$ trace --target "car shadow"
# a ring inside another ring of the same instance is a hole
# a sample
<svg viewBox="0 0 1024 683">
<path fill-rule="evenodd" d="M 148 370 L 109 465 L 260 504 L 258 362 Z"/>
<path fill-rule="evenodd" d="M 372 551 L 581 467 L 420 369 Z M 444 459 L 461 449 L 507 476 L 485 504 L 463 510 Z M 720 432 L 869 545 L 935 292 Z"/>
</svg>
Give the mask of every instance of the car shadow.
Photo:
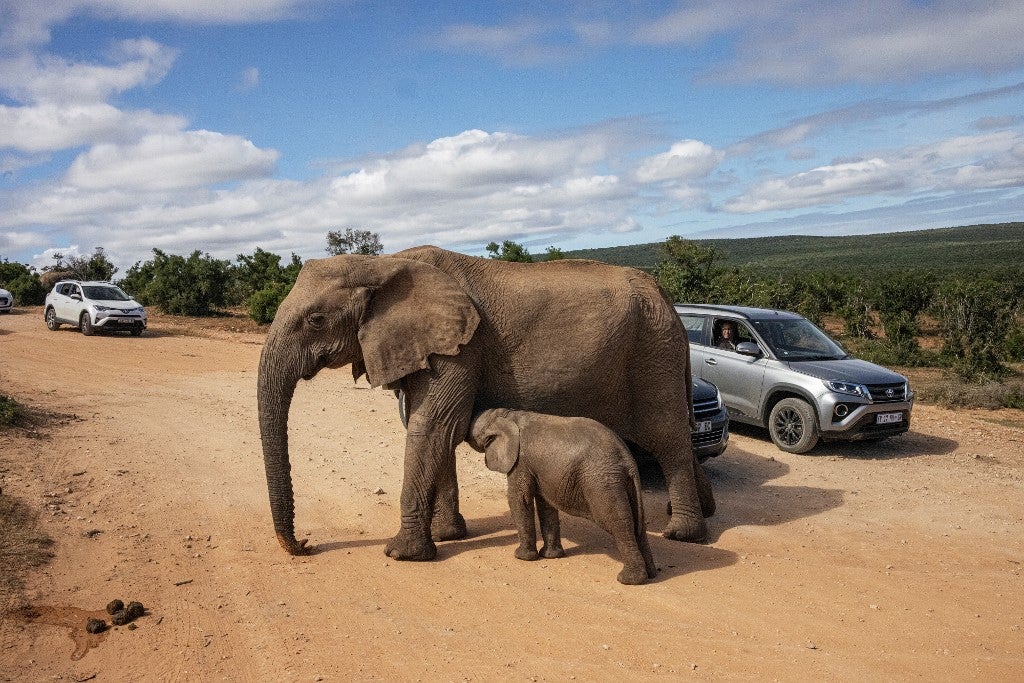
<svg viewBox="0 0 1024 683">
<path fill-rule="evenodd" d="M 957 441 L 916 432 L 912 429 L 906 433 L 879 441 L 822 441 L 803 457 L 829 456 L 868 460 L 892 460 L 930 455 L 942 455 L 954 452 L 959 446 Z M 771 439 L 766 429 L 731 421 L 729 428 L 732 433 L 771 444 Z"/>
</svg>

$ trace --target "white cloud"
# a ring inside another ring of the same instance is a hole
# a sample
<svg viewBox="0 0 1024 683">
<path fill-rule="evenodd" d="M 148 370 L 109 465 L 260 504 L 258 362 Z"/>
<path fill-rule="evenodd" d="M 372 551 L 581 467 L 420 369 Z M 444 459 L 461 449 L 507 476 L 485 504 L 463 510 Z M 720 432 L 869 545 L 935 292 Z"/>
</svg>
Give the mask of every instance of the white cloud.
<svg viewBox="0 0 1024 683">
<path fill-rule="evenodd" d="M 723 210 L 733 213 L 749 213 L 841 204 L 849 198 L 873 195 L 909 194 L 976 190 L 1024 186 L 1024 135 L 1014 131 L 1001 131 L 977 136 L 959 136 L 929 144 L 912 146 L 881 153 L 867 160 L 836 163 L 784 177 L 771 178 L 758 183 L 741 195 L 725 202 Z"/>
<path fill-rule="evenodd" d="M 115 188 L 123 190 L 152 191 L 177 190 L 202 187 L 228 181 L 265 176 L 272 172 L 278 157 L 275 150 L 260 150 L 249 141 L 239 137 L 201 130 L 164 134 L 148 135 L 132 145 L 99 144 L 75 159 L 65 177 L 66 184 L 75 188 L 100 191 Z"/>
<path fill-rule="evenodd" d="M 161 21 L 191 23 L 235 23 L 272 20 L 294 15 L 306 7 L 316 5 L 319 0 L 234 0 L 223 2 L 210 2 L 206 0 L 55 0 L 44 2 L 15 0 L 0 4 L 0 46 L 15 49 L 46 44 L 50 38 L 49 27 L 79 14 L 84 14 L 102 17 L 115 17 L 149 21 Z"/>
<path fill-rule="evenodd" d="M 636 175 L 641 182 L 678 181 L 689 181 L 705 177 L 717 167 L 724 155 L 705 143 L 697 140 L 683 140 L 673 144 L 668 151 L 645 159 L 637 170 Z"/>
<path fill-rule="evenodd" d="M 57 106 L 47 104 L 29 107 L 11 107 L 0 105 L 0 149 L 10 149 L 29 153 L 58 151 L 101 142 L 128 142 L 144 135 L 160 131 L 166 132 L 178 130 L 186 124 L 180 117 L 155 114 L 149 111 L 123 111 L 103 102 L 85 105 Z"/>
<path fill-rule="evenodd" d="M 239 88 L 244 91 L 250 91 L 258 87 L 260 83 L 260 73 L 258 67 L 249 67 L 242 72 L 239 83 Z"/>
</svg>

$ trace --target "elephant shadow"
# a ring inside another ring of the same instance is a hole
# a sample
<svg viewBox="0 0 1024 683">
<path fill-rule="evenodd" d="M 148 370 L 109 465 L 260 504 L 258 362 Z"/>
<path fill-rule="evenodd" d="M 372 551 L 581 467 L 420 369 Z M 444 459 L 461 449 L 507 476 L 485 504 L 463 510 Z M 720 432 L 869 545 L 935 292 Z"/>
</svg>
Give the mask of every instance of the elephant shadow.
<svg viewBox="0 0 1024 683">
<path fill-rule="evenodd" d="M 770 458 L 761 457 L 731 446 L 725 453 L 703 464 L 712 484 L 716 500 L 716 514 L 708 519 L 708 543 L 715 543 L 725 531 L 735 527 L 748 526 L 773 526 L 794 521 L 840 507 L 845 502 L 842 490 L 795 485 L 791 486 L 775 485 L 768 483 L 787 474 L 790 469 L 786 463 Z M 646 494 L 645 503 L 649 526 L 656 529 L 668 523 L 667 505 L 668 496 L 663 477 L 657 464 L 640 459 L 641 480 Z"/>
</svg>

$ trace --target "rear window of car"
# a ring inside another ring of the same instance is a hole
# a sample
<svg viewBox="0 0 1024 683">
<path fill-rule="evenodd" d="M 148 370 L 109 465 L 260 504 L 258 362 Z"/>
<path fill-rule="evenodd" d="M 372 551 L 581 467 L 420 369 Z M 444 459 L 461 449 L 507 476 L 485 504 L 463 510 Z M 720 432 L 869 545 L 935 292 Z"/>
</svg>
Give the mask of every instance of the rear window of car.
<svg viewBox="0 0 1024 683">
<path fill-rule="evenodd" d="M 705 345 L 706 316 L 698 315 L 681 313 L 680 318 L 687 332 L 690 344 L 694 344 Z"/>
</svg>

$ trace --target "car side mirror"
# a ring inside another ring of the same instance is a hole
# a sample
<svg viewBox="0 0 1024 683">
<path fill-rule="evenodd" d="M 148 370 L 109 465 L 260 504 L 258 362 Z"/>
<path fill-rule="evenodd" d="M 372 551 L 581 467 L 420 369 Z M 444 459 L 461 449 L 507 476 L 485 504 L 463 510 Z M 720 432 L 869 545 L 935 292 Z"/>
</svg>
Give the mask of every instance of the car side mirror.
<svg viewBox="0 0 1024 683">
<path fill-rule="evenodd" d="M 742 355 L 757 357 L 761 357 L 763 354 L 758 344 L 753 342 L 740 342 L 736 347 L 736 352 Z"/>
<path fill-rule="evenodd" d="M 77 293 L 70 294 L 70 298 L 77 301 L 82 301 L 82 295 L 81 295 Z"/>
</svg>

